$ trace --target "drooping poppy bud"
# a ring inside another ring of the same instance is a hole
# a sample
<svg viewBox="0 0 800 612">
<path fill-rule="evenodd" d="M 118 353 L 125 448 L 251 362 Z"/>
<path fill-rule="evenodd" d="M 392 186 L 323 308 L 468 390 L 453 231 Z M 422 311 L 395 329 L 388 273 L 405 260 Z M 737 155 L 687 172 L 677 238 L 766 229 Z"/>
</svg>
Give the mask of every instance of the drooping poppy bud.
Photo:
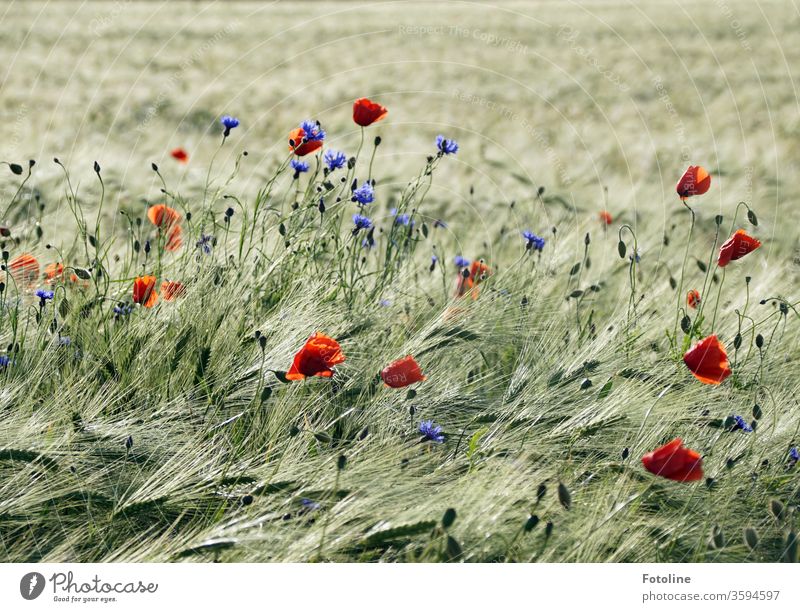
<svg viewBox="0 0 800 612">
<path fill-rule="evenodd" d="M 642 461 L 644 468 L 654 474 L 668 479 L 681 482 L 696 481 L 702 479 L 703 475 L 702 464 L 702 459 L 696 451 L 684 447 L 680 438 L 676 438 L 667 444 L 643 456 Z"/>
<path fill-rule="evenodd" d="M 689 197 L 696 195 L 701 195 L 709 191 L 711 178 L 708 172 L 701 166 L 689 166 L 677 184 L 676 190 L 680 198 L 684 200 Z"/>
<path fill-rule="evenodd" d="M 726 267 L 730 262 L 741 258 L 760 247 L 762 242 L 748 235 L 745 231 L 740 229 L 735 232 L 720 248 L 718 259 L 718 267 Z"/>
<path fill-rule="evenodd" d="M 340 345 L 333 339 L 316 331 L 295 356 L 291 367 L 286 374 L 287 380 L 300 380 L 310 376 L 332 377 L 333 373 L 332 367 L 345 361 Z"/>
<path fill-rule="evenodd" d="M 696 289 L 692 289 L 687 292 L 687 305 L 691 308 L 695 310 L 701 301 L 701 297 L 699 293 Z"/>
<path fill-rule="evenodd" d="M 426 377 L 423 374 L 418 364 L 412 356 L 408 355 L 391 363 L 382 370 L 380 374 L 382 379 L 387 387 L 396 388 L 401 388 L 417 382 L 425 381 Z"/>
<path fill-rule="evenodd" d="M 718 385 L 732 373 L 730 369 L 726 352 L 716 335 L 711 335 L 697 343 L 684 354 L 683 359 L 687 367 L 696 378 L 705 384 Z"/>
<path fill-rule="evenodd" d="M 364 127 L 368 126 L 385 118 L 389 111 L 381 105 L 366 98 L 361 98 L 356 100 L 353 106 L 353 121 L 358 125 Z"/>
</svg>

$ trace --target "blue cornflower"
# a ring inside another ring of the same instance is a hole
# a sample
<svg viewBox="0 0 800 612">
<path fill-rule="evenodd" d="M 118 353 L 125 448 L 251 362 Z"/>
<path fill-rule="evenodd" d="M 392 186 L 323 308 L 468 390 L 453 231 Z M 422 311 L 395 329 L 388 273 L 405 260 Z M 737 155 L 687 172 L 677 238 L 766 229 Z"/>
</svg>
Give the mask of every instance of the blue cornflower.
<svg viewBox="0 0 800 612">
<path fill-rule="evenodd" d="M 71 342 L 71 341 L 70 337 L 65 336 L 61 336 L 60 338 L 59 336 L 58 342 L 60 346 L 70 346 Z"/>
<path fill-rule="evenodd" d="M 428 421 L 422 421 L 419 426 L 419 433 L 423 435 L 424 439 L 427 440 L 438 443 L 443 443 L 445 438 L 441 427 L 437 425 L 429 419 Z"/>
<path fill-rule="evenodd" d="M 370 182 L 365 182 L 359 187 L 353 191 L 351 200 L 360 204 L 358 205 L 366 205 L 374 201 L 374 190 Z"/>
<path fill-rule="evenodd" d="M 470 261 L 460 255 L 456 255 L 458 256 L 455 256 L 454 261 L 455 265 L 459 268 L 465 268 L 469 266 L 470 265 Z"/>
<path fill-rule="evenodd" d="M 213 236 L 209 235 L 201 234 L 201 238 L 197 241 L 196 246 L 202 250 L 205 255 L 210 255 L 212 251 L 213 241 Z"/>
<path fill-rule="evenodd" d="M 4 369 L 12 363 L 11 358 L 6 355 L 0 355 L 0 369 Z"/>
<path fill-rule="evenodd" d="M 391 300 L 387 299 L 382 299 L 379 303 L 380 306 L 383 307 L 387 307 L 391 306 Z"/>
<path fill-rule="evenodd" d="M 347 162 L 347 157 L 343 152 L 329 149 L 323 154 L 323 161 L 327 166 L 329 171 L 331 171 L 344 167 Z"/>
<path fill-rule="evenodd" d="M 402 225 L 407 226 L 411 223 L 409 214 L 400 214 L 395 217 L 395 223 Z"/>
<path fill-rule="evenodd" d="M 456 154 L 459 148 L 458 144 L 455 140 L 451 140 L 447 139 L 441 134 L 436 137 L 436 145 L 441 155 Z"/>
<path fill-rule="evenodd" d="M 133 312 L 133 305 L 123 303 L 118 305 L 114 306 L 113 311 L 115 315 L 120 316 L 127 316 Z"/>
<path fill-rule="evenodd" d="M 534 249 L 532 250 L 540 251 L 544 248 L 545 242 L 543 238 L 538 236 L 532 232 L 528 230 L 522 232 L 522 234 L 527 243 L 525 247 L 529 250 Z"/>
<path fill-rule="evenodd" d="M 42 289 L 38 289 L 35 294 L 36 296 L 40 298 L 41 303 L 44 304 L 46 300 L 52 300 L 54 296 L 54 292 L 49 290 Z"/>
<path fill-rule="evenodd" d="M 448 228 L 447 223 L 440 219 L 436 219 L 433 225 L 434 228 L 442 227 L 440 228 Z"/>
<path fill-rule="evenodd" d="M 359 214 L 355 214 L 351 217 L 355 226 L 353 232 L 356 233 L 362 229 L 368 229 L 372 227 L 372 223 L 370 219 L 365 216 Z"/>
<path fill-rule="evenodd" d="M 313 511 L 317 510 L 321 508 L 320 504 L 311 500 L 307 498 L 303 498 L 300 502 L 303 507 L 305 511 Z"/>
<path fill-rule="evenodd" d="M 732 415 L 734 422 L 730 430 L 735 430 L 740 429 L 745 432 L 751 432 L 753 431 L 752 427 L 748 424 L 742 416 L 738 415 Z"/>
<path fill-rule="evenodd" d="M 225 128 L 223 135 L 224 137 L 228 137 L 231 130 L 237 127 L 240 123 L 238 119 L 228 115 L 224 115 L 226 116 L 221 117 L 220 122 Z"/>
<path fill-rule="evenodd" d="M 299 125 L 305 134 L 304 138 L 308 141 L 324 140 L 326 134 L 317 121 L 309 120 L 305 120 Z"/>
<path fill-rule="evenodd" d="M 797 447 L 792 447 L 789 452 L 789 457 L 790 461 L 795 462 L 795 463 L 800 460 L 800 452 Z"/>
<path fill-rule="evenodd" d="M 289 162 L 291 166 L 295 172 L 295 178 L 297 178 L 301 172 L 302 173 L 309 171 L 309 164 L 299 160 L 293 159 Z"/>
</svg>

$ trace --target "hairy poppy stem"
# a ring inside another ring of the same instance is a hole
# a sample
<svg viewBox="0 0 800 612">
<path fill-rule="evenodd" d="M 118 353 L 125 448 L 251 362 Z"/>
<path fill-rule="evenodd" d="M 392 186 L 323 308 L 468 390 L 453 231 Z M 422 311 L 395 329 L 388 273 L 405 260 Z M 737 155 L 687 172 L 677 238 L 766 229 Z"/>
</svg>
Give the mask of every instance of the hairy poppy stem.
<svg viewBox="0 0 800 612">
<path fill-rule="evenodd" d="M 722 287 L 724 283 L 726 270 L 723 267 L 723 273 L 722 278 L 719 285 L 715 303 L 711 329 L 713 331 L 715 326 L 720 298 Z"/>
<path fill-rule="evenodd" d="M 687 236 L 685 252 L 682 264 L 680 280 L 678 286 L 676 311 L 673 338 L 674 348 L 678 347 L 677 338 L 678 326 L 680 315 L 683 293 L 683 287 L 686 262 L 687 262 L 691 239 L 695 222 L 695 214 L 692 208 L 687 205 L 684 199 L 683 204 L 691 214 L 691 219 L 689 231 Z"/>
</svg>

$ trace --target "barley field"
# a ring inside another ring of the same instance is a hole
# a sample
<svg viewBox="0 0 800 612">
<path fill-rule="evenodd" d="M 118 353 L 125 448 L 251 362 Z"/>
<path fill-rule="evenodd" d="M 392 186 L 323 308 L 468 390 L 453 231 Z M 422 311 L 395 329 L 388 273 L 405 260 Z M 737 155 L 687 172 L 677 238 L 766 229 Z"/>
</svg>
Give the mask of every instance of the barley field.
<svg viewBox="0 0 800 612">
<path fill-rule="evenodd" d="M 528 2 L 5 2 L 1 3 L 0 244 L 0 560 L 11 562 L 221 561 L 474 562 L 796 562 L 800 426 L 799 213 L 800 181 L 800 14 L 795 3 L 763 0 Z M 364 128 L 353 121 L 354 101 L 369 97 L 389 113 Z M 729 266 L 718 253 L 738 229 L 761 242 L 736 242 Z M 679 437 L 688 451 L 668 447 L 685 465 L 651 452 Z M 289 133 L 303 124 L 302 147 L 323 145 L 303 156 Z M 713 336 L 727 352 L 727 362 L 709 360 Z M 420 371 L 389 364 L 411 354 Z M 685 189 L 676 186 L 688 167 L 699 166 Z M 310 336 L 328 336 L 323 352 Z"/>
</svg>

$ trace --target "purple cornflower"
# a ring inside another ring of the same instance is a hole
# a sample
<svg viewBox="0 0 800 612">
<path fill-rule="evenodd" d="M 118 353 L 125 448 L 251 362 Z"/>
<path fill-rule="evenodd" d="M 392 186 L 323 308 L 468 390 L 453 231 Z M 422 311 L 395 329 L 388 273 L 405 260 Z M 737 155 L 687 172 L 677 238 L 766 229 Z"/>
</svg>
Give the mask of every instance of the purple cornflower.
<svg viewBox="0 0 800 612">
<path fill-rule="evenodd" d="M 429 420 L 427 421 L 422 421 L 419 426 L 419 432 L 424 438 L 426 440 L 438 443 L 444 443 L 445 437 L 440 426 L 436 425 L 433 421 Z"/>
<path fill-rule="evenodd" d="M 437 262 L 438 262 L 438 258 L 436 255 L 432 255 L 431 258 L 431 263 L 429 269 L 430 272 L 433 272 L 435 270 Z"/>
<path fill-rule="evenodd" d="M 300 502 L 303 507 L 303 511 L 315 511 L 321 508 L 320 504 L 311 500 L 307 498 L 303 498 Z"/>
<path fill-rule="evenodd" d="M 789 458 L 791 462 L 795 463 L 799 461 L 800 459 L 800 452 L 797 447 L 792 447 L 789 452 Z"/>
<path fill-rule="evenodd" d="M 6 355 L 0 355 L 0 369 L 4 369 L 8 366 L 12 364 L 11 358 Z"/>
<path fill-rule="evenodd" d="M 220 123 L 224 126 L 224 130 L 223 137 L 226 138 L 229 136 L 231 130 L 237 127 L 240 123 L 238 119 L 228 115 L 224 115 L 220 120 Z"/>
<path fill-rule="evenodd" d="M 351 200 L 362 206 L 369 204 L 374 201 L 374 190 L 370 182 L 364 182 L 362 185 L 353 191 Z"/>
<path fill-rule="evenodd" d="M 745 432 L 751 432 L 753 431 L 752 427 L 748 424 L 742 416 L 738 415 L 732 415 L 733 423 L 730 430 L 735 430 L 739 429 Z"/>
<path fill-rule="evenodd" d="M 299 125 L 305 134 L 304 138 L 308 142 L 313 141 L 324 140 L 326 134 L 317 121 L 309 120 L 305 120 Z"/>
<path fill-rule="evenodd" d="M 210 255 L 212 251 L 213 242 L 214 238 L 210 235 L 201 234 L 201 238 L 197 241 L 196 246 L 202 250 L 205 255 Z"/>
<path fill-rule="evenodd" d="M 523 236 L 526 241 L 526 248 L 529 250 L 534 249 L 532 250 L 540 251 L 544 248 L 545 242 L 543 238 L 538 236 L 529 230 L 521 232 Z"/>
<path fill-rule="evenodd" d="M 460 255 L 456 255 L 458 256 L 455 256 L 454 261 L 455 265 L 459 268 L 465 268 L 469 266 L 470 265 L 470 261 Z"/>
<path fill-rule="evenodd" d="M 54 292 L 49 290 L 42 289 L 38 289 L 35 293 L 36 296 L 39 297 L 42 305 L 44 304 L 46 300 L 52 300 L 54 296 Z"/>
<path fill-rule="evenodd" d="M 395 223 L 402 225 L 407 226 L 411 223 L 409 214 L 400 214 L 395 217 Z"/>
<path fill-rule="evenodd" d="M 433 225 L 434 228 L 440 228 L 438 227 L 444 228 L 448 228 L 447 223 L 440 219 L 436 219 Z"/>
<path fill-rule="evenodd" d="M 116 316 L 120 317 L 130 315 L 134 308 L 133 305 L 122 303 L 114 306 L 113 311 Z"/>
<path fill-rule="evenodd" d="M 441 134 L 436 137 L 436 145 L 440 155 L 456 154 L 459 148 L 458 144 L 455 140 L 451 140 L 447 139 Z"/>
<path fill-rule="evenodd" d="M 300 173 L 308 172 L 309 168 L 309 163 L 304 162 L 293 158 L 290 162 L 291 167 L 295 171 L 294 178 L 298 178 Z"/>
<path fill-rule="evenodd" d="M 372 221 L 367 217 L 359 214 L 355 214 L 351 217 L 355 226 L 353 232 L 354 234 L 363 229 L 369 229 L 372 225 Z"/>
<path fill-rule="evenodd" d="M 347 157 L 343 152 L 330 149 L 327 149 L 323 155 L 323 161 L 327 166 L 328 170 L 331 171 L 344 167 L 347 162 Z"/>
</svg>

